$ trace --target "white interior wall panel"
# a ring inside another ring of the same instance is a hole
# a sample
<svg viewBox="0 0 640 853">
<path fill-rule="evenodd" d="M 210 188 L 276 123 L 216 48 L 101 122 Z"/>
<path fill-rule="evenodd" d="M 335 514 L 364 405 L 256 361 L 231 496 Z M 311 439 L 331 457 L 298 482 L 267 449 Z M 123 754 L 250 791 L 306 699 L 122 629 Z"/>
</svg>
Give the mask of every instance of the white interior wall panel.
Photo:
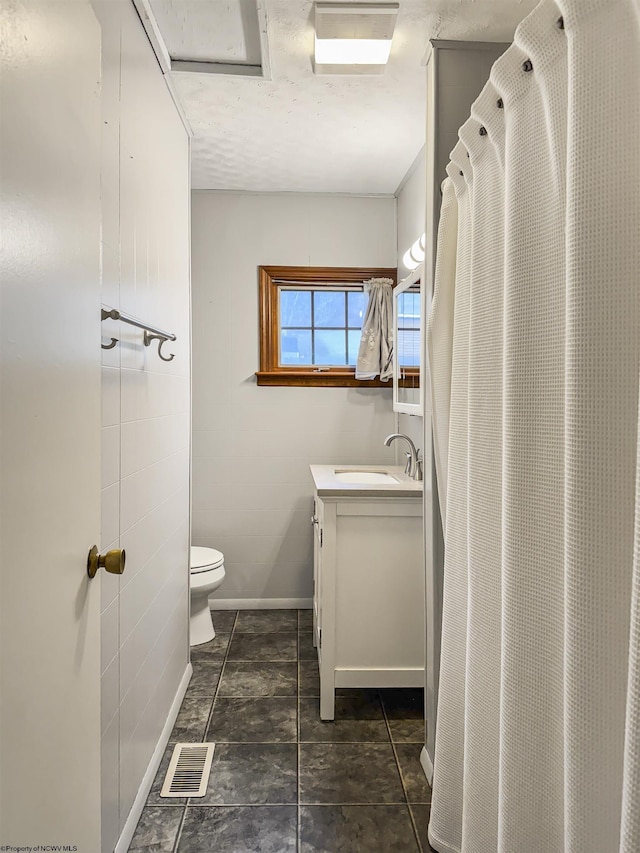
<svg viewBox="0 0 640 853">
<path fill-rule="evenodd" d="M 102 325 L 103 338 L 117 337 L 121 341 L 113 350 L 103 350 L 103 456 L 102 549 L 119 546 L 127 551 L 126 569 L 121 579 L 102 572 L 102 850 L 112 851 L 128 817 L 188 663 L 189 435 L 190 428 L 189 259 L 189 178 L 188 139 L 132 4 L 123 0 L 96 0 L 94 5 L 103 30 L 103 303 L 178 335 L 163 351 L 176 354 L 173 361 L 165 363 L 157 357 L 157 344 L 143 347 L 143 331 L 108 319 Z"/>
</svg>

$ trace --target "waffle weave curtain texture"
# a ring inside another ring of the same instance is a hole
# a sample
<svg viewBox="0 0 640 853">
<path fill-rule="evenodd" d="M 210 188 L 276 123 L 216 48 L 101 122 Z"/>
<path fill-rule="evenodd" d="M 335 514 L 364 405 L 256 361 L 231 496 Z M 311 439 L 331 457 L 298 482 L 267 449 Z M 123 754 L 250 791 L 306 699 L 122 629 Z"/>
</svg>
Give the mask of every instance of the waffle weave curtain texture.
<svg viewBox="0 0 640 853">
<path fill-rule="evenodd" d="M 356 380 L 370 380 L 379 375 L 382 381 L 386 381 L 392 377 L 393 335 L 393 306 L 392 302 L 393 280 L 388 278 L 374 278 L 364 283 L 364 291 L 370 295 L 362 326 L 362 332 L 355 372 Z"/>
<path fill-rule="evenodd" d="M 434 300 L 428 326 L 434 444 L 445 535 L 443 629 L 430 842 L 441 853 L 636 853 L 640 850 L 640 449 L 639 442 L 640 310 L 640 8 L 636 0 L 543 0 L 516 30 L 514 43 L 498 61 L 459 134 L 443 189 Z"/>
</svg>

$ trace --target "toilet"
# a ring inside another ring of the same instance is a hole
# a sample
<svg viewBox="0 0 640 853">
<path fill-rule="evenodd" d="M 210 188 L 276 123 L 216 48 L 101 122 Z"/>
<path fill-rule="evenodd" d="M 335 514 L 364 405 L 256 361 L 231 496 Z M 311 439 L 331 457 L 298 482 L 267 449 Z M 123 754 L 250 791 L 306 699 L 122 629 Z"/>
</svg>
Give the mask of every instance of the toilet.
<svg viewBox="0 0 640 853">
<path fill-rule="evenodd" d="M 196 646 L 207 642 L 216 637 L 208 601 L 210 594 L 220 586 L 225 577 L 224 558 L 223 553 L 213 548 L 192 546 L 190 550 L 190 580 L 191 602 L 190 631 L 190 646 Z"/>
</svg>

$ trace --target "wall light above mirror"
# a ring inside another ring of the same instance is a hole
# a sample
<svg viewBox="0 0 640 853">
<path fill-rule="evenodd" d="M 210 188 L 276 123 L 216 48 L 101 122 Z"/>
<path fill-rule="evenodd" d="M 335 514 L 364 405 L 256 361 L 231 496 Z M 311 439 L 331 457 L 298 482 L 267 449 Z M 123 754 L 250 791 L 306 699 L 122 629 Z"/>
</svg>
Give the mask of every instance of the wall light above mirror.
<svg viewBox="0 0 640 853">
<path fill-rule="evenodd" d="M 402 260 L 403 266 L 408 270 L 413 271 L 424 261 L 425 253 L 425 249 L 426 235 L 423 233 L 404 254 Z"/>
</svg>

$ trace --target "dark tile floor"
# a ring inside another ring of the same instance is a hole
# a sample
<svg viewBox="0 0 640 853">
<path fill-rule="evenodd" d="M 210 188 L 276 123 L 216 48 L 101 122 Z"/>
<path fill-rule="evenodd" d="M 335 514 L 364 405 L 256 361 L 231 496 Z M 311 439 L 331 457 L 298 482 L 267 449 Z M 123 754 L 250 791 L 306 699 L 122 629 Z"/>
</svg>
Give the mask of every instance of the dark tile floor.
<svg viewBox="0 0 640 853">
<path fill-rule="evenodd" d="M 164 757 L 129 850 L 133 853 L 215 853 L 397 853 L 428 853 L 427 834 L 431 793 L 419 763 L 424 728 L 421 690 L 339 690 L 334 723 L 319 720 L 319 684 L 317 658 L 311 639 L 311 611 L 256 611 L 215 611 L 216 638 L 212 642 L 192 649 L 193 675 Z M 204 798 L 162 799 L 159 795 L 175 742 L 208 741 L 216 744 L 208 790 Z"/>
</svg>

